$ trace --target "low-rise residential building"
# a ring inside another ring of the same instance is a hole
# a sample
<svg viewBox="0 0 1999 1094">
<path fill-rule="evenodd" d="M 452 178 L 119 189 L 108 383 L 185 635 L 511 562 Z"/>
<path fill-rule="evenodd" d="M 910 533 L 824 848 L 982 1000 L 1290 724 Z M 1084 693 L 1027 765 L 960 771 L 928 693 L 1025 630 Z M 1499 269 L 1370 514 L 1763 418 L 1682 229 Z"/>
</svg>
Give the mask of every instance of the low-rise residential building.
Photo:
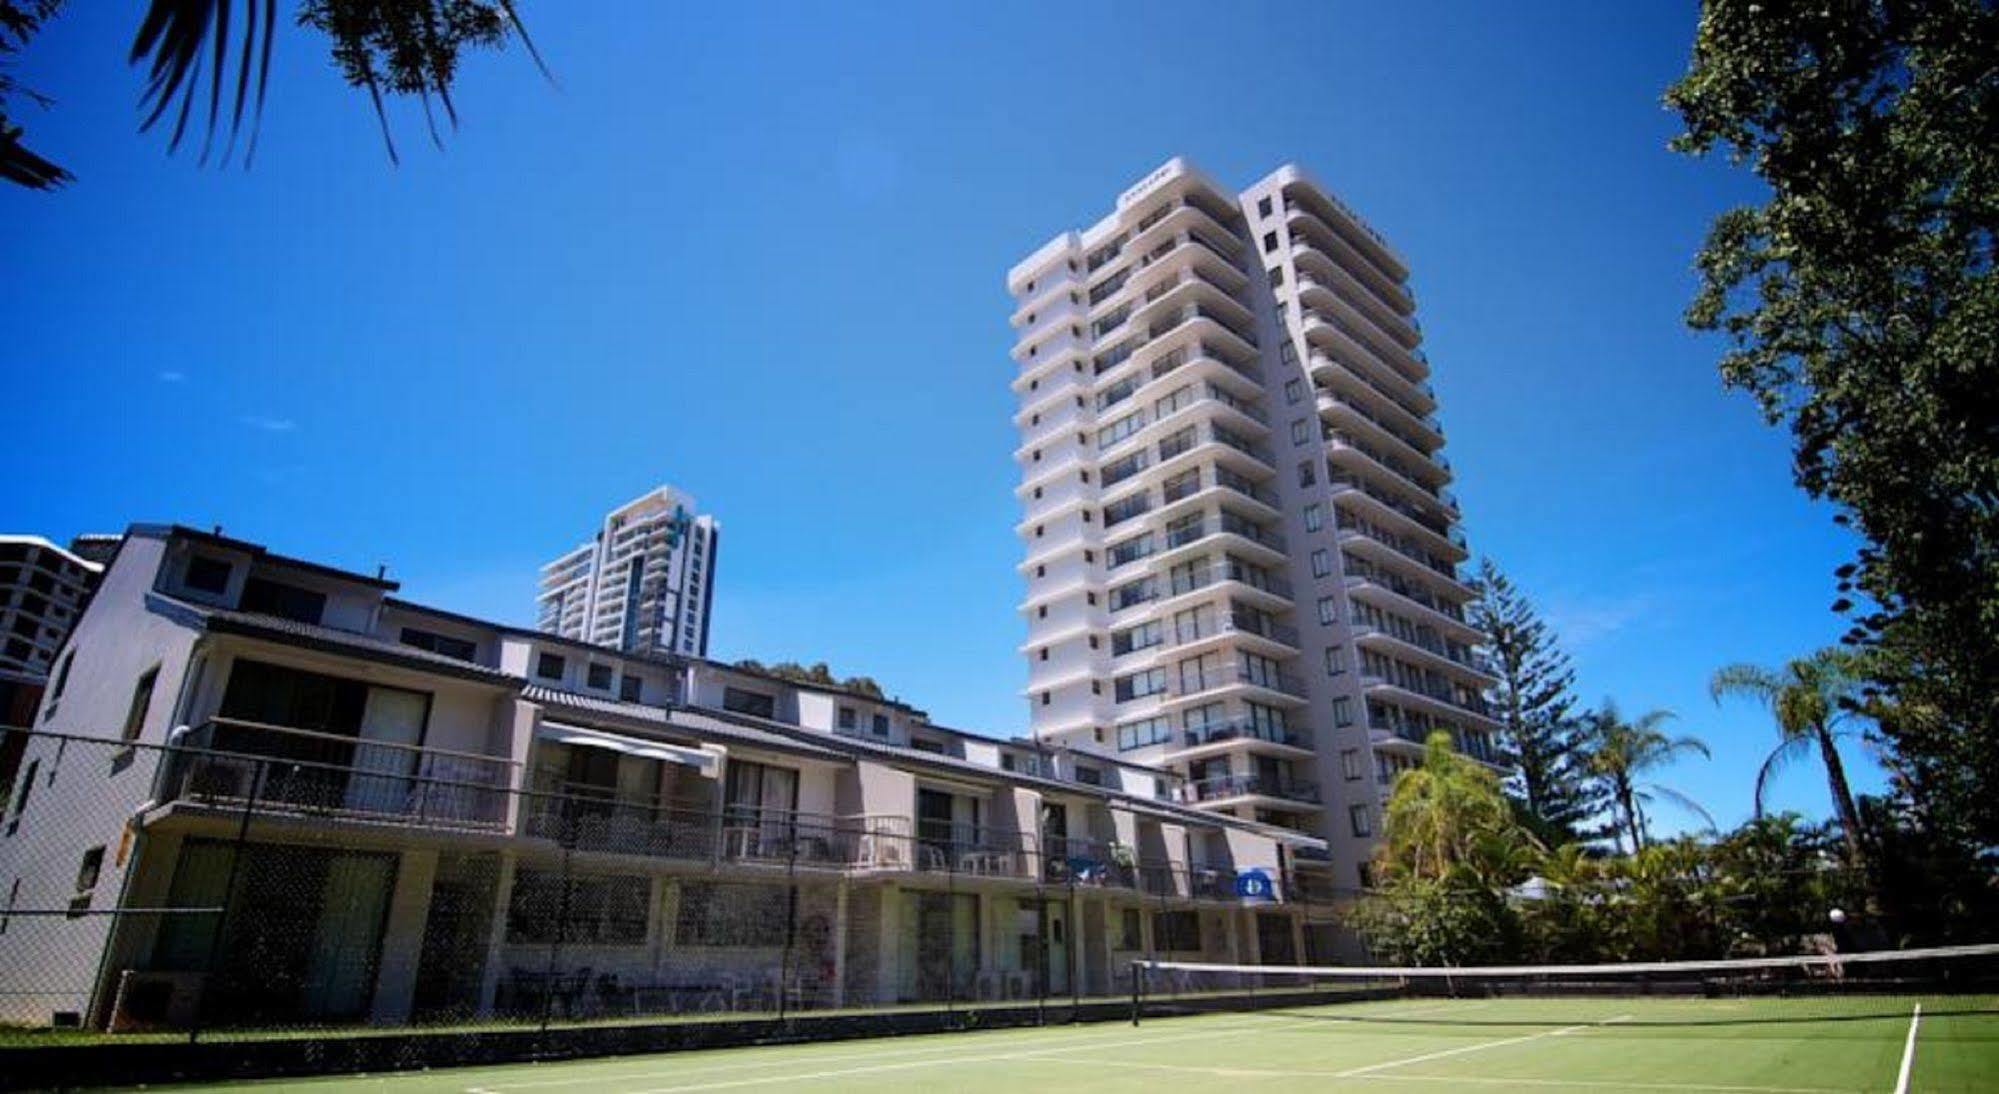
<svg viewBox="0 0 1999 1094">
<path fill-rule="evenodd" d="M 126 1029 L 189 1024 L 403 1023 L 532 1013 L 605 1016 L 1104 995 L 1126 991 L 1125 962 L 1144 953 L 1213 961 L 1291 963 L 1305 958 L 1304 912 L 1285 887 L 1296 854 L 1324 851 L 1315 836 L 1184 806 L 1177 775 L 1132 761 L 952 730 L 909 705 L 690 657 L 630 652 L 454 614 L 399 598 L 396 582 L 273 553 L 256 544 L 179 526 L 132 526 L 64 650 L 0 820 L 0 1021 Z"/>
</svg>

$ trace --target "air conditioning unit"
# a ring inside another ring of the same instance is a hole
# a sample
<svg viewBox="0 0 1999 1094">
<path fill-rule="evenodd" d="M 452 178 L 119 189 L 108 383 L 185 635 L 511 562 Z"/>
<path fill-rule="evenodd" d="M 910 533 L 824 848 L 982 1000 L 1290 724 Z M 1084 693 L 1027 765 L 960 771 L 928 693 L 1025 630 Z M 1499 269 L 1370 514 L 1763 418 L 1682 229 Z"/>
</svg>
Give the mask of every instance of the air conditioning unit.
<svg viewBox="0 0 1999 1094">
<path fill-rule="evenodd" d="M 120 974 L 110 1025 L 110 1033 L 186 1028 L 193 1023 L 207 974 L 184 972 L 153 972 L 127 969 Z"/>
</svg>

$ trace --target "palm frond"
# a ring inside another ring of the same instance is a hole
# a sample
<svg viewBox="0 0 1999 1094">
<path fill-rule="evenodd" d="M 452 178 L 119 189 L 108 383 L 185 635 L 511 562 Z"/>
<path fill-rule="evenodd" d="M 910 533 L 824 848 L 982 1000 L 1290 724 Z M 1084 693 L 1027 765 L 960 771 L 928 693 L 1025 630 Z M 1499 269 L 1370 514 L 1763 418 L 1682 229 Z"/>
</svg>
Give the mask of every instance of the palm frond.
<svg viewBox="0 0 1999 1094">
<path fill-rule="evenodd" d="M 1646 785 L 1650 793 L 1671 802 L 1677 806 L 1698 816 L 1704 821 L 1710 831 L 1717 831 L 1718 827 L 1712 815 L 1698 802 L 1681 792 L 1658 783 L 1651 783 Z"/>
<path fill-rule="evenodd" d="M 1755 782 L 1753 799 L 1754 817 L 1760 820 L 1765 816 L 1765 803 L 1768 784 L 1774 776 L 1813 749 L 1809 737 L 1784 737 L 1777 746 L 1767 756 L 1759 768 Z"/>
<path fill-rule="evenodd" d="M 1721 667 L 1712 675 L 1709 685 L 1710 696 L 1718 704 L 1726 698 L 1734 697 L 1747 698 L 1768 704 L 1773 702 L 1786 683 L 1781 677 L 1760 666 L 1748 663 L 1736 663 Z"/>
<path fill-rule="evenodd" d="M 141 97 L 141 131 L 149 131 L 172 111 L 174 118 L 168 144 L 170 151 L 177 150 L 196 116 L 195 105 L 206 87 L 206 100 L 202 162 L 208 162 L 218 128 L 225 128 L 223 102 L 229 102 L 222 162 L 231 158 L 247 120 L 253 149 L 267 91 L 272 40 L 276 29 L 276 0 L 244 0 L 240 32 L 232 34 L 232 12 L 236 0 L 151 0 L 131 47 L 129 61 L 147 66 L 147 82 Z"/>
</svg>

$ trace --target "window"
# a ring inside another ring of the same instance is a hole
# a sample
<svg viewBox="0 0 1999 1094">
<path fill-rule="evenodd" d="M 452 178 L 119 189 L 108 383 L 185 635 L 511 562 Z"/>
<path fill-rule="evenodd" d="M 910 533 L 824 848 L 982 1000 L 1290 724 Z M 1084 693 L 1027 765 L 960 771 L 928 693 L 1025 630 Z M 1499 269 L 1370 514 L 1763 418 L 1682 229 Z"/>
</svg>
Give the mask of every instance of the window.
<svg viewBox="0 0 1999 1094">
<path fill-rule="evenodd" d="M 1116 678 L 1114 682 L 1115 701 L 1126 702 L 1160 693 L 1166 689 L 1167 675 L 1165 668 L 1155 668 Z"/>
<path fill-rule="evenodd" d="M 1267 196 L 1260 199 L 1257 206 L 1259 218 L 1267 218 L 1272 215 L 1273 206 L 1271 198 Z"/>
<path fill-rule="evenodd" d="M 1344 647 L 1327 647 L 1324 652 L 1324 662 L 1328 676 L 1339 676 L 1346 670 L 1346 657 Z"/>
<path fill-rule="evenodd" d="M 77 877 L 75 891 L 69 904 L 68 918 L 78 918 L 90 908 L 94 891 L 100 877 L 106 848 L 100 845 L 86 851 L 82 857 Z"/>
<path fill-rule="evenodd" d="M 1079 766 L 1074 767 L 1075 782 L 1099 787 L 1103 785 L 1103 776 L 1101 771 L 1094 767 Z"/>
<path fill-rule="evenodd" d="M 1303 511 L 1304 528 L 1309 532 L 1319 531 L 1323 526 L 1324 521 L 1323 510 L 1319 503 L 1311 503 Z"/>
<path fill-rule="evenodd" d="M 1317 602 L 1319 622 L 1323 625 L 1333 626 L 1337 619 L 1336 605 L 1334 597 L 1320 597 Z"/>
<path fill-rule="evenodd" d="M 1349 697 L 1336 697 L 1332 702 L 1332 710 L 1335 726 L 1344 727 L 1352 724 L 1351 703 Z"/>
<path fill-rule="evenodd" d="M 1158 716 L 1116 726 L 1117 747 L 1122 751 L 1128 751 L 1170 741 L 1172 735 L 1171 722 L 1167 717 Z"/>
<path fill-rule="evenodd" d="M 1344 749 L 1339 752 L 1343 778 L 1349 781 L 1357 780 L 1362 777 L 1361 766 L 1358 749 Z"/>
<path fill-rule="evenodd" d="M 724 710 L 769 719 L 775 717 L 775 697 L 771 695 L 732 687 L 725 687 L 723 702 Z"/>
<path fill-rule="evenodd" d="M 1112 652 L 1115 657 L 1159 645 L 1163 640 L 1163 628 L 1161 622 L 1154 620 L 1123 630 L 1112 633 Z"/>
<path fill-rule="evenodd" d="M 643 682 L 641 677 L 630 675 L 626 675 L 620 678 L 619 687 L 619 696 L 621 700 L 628 702 L 641 702 Z"/>
<path fill-rule="evenodd" d="M 1153 918 L 1154 945 L 1157 950 L 1165 952 L 1197 952 L 1202 948 L 1198 913 L 1191 910 L 1155 912 Z"/>
<path fill-rule="evenodd" d="M 231 564 L 227 561 L 210 556 L 196 554 L 189 559 L 184 578 L 186 588 L 220 595 L 226 592 L 232 570 Z"/>
<path fill-rule="evenodd" d="M 1369 809 L 1365 804 L 1357 804 L 1349 807 L 1349 815 L 1352 834 L 1356 837 L 1367 837 L 1372 835 L 1371 816 Z"/>
<path fill-rule="evenodd" d="M 1263 249 L 1266 253 L 1271 252 L 1276 250 L 1278 246 L 1278 235 L 1274 232 L 1266 232 L 1262 238 Z"/>
<path fill-rule="evenodd" d="M 13 800 L 13 814 L 7 828 L 7 833 L 10 837 L 17 831 L 28 806 L 39 770 L 39 758 L 29 763 L 24 773 Z"/>
<path fill-rule="evenodd" d="M 785 943 L 790 919 L 790 892 L 787 887 L 723 883 L 689 882 L 682 884 L 674 943 L 683 946 L 724 947 L 782 947 Z"/>
<path fill-rule="evenodd" d="M 404 627 L 401 631 L 400 641 L 404 645 L 464 661 L 473 661 L 476 657 L 476 643 L 463 639 L 414 628 Z"/>
<path fill-rule="evenodd" d="M 887 736 L 889 732 L 889 717 L 885 714 L 877 713 L 872 716 L 872 732 L 878 736 Z"/>
<path fill-rule="evenodd" d="M 1274 288 L 1282 286 L 1285 281 L 1284 267 L 1280 266 L 1268 268 L 1268 282 L 1270 286 Z"/>
<path fill-rule="evenodd" d="M 1298 486 L 1303 487 L 1309 487 L 1315 484 L 1316 480 L 1315 461 L 1308 460 L 1300 462 L 1298 466 Z"/>
<path fill-rule="evenodd" d="M 137 739 L 143 728 L 159 673 L 159 667 L 155 665 L 142 674 L 136 684 L 122 731 L 121 740 L 130 742 Z"/>
<path fill-rule="evenodd" d="M 49 693 L 43 716 L 45 720 L 53 716 L 64 693 L 76 650 L 71 647 L 65 654 L 56 672 L 52 688 Z"/>
<path fill-rule="evenodd" d="M 1287 404 L 1295 404 L 1302 400 L 1302 380 L 1294 378 L 1287 381 L 1284 389 Z"/>
<path fill-rule="evenodd" d="M 538 654 L 535 673 L 538 678 L 560 681 L 566 672 L 566 659 L 560 655 L 544 651 Z"/>
<path fill-rule="evenodd" d="M 1300 418 L 1294 420 L 1291 424 L 1291 435 L 1294 445 L 1303 445 L 1309 440 L 1310 435 L 1306 419 Z"/>
<path fill-rule="evenodd" d="M 837 728 L 845 730 L 852 730 L 858 727 L 858 713 L 854 707 L 842 706 L 837 709 Z"/>
<path fill-rule="evenodd" d="M 1313 576 L 1319 578 L 1328 577 L 1331 572 L 1330 554 L 1328 550 L 1321 548 L 1311 552 L 1311 565 Z"/>
<path fill-rule="evenodd" d="M 1122 911 L 1120 919 L 1120 948 L 1127 951 L 1143 950 L 1141 911 L 1135 908 L 1127 908 Z"/>
<path fill-rule="evenodd" d="M 590 688 L 606 690 L 610 689 L 613 683 L 614 671 L 610 665 L 592 662 L 587 666 L 587 683 Z"/>
<path fill-rule="evenodd" d="M 324 593 L 260 577 L 251 577 L 245 583 L 240 603 L 242 611 L 271 615 L 303 623 L 317 625 L 323 616 L 327 598 Z"/>
<path fill-rule="evenodd" d="M 509 903 L 506 939 L 512 943 L 549 943 L 560 942 L 620 946 L 641 946 L 647 942 L 651 896 L 650 880 L 643 876 L 569 876 L 565 893 L 563 873 L 523 868 L 516 875 Z"/>
</svg>

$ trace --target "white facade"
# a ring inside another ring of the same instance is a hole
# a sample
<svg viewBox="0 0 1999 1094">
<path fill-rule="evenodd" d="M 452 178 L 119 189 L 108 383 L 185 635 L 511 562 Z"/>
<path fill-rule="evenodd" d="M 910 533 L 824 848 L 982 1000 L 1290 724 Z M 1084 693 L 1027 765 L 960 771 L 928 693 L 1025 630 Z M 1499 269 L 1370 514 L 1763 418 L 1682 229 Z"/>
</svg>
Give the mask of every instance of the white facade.
<svg viewBox="0 0 1999 1094">
<path fill-rule="evenodd" d="M 49 673 L 60 648 L 94 588 L 102 567 L 37 536 L 0 535 L 0 669 L 42 678 Z"/>
<path fill-rule="evenodd" d="M 706 656 L 720 524 L 711 516 L 696 514 L 693 498 L 664 485 L 611 511 L 591 540 L 542 567 L 537 602 L 537 626 L 541 631 L 626 652 Z"/>
<path fill-rule="evenodd" d="M 1463 619 L 1470 592 L 1455 570 L 1467 557 L 1428 371 L 1403 258 L 1338 199 L 1289 165 L 1236 195 L 1176 158 L 1119 196 L 1114 212 L 1089 228 L 1059 235 L 1012 270 L 1020 481 L 1030 720 L 1036 738 L 1164 766 L 1182 776 L 1184 801 L 1325 837 L 1334 887 L 1363 885 L 1388 782 L 1416 759 L 1430 730 L 1446 729 L 1468 755 L 1493 756 L 1475 631 Z"/>
</svg>

